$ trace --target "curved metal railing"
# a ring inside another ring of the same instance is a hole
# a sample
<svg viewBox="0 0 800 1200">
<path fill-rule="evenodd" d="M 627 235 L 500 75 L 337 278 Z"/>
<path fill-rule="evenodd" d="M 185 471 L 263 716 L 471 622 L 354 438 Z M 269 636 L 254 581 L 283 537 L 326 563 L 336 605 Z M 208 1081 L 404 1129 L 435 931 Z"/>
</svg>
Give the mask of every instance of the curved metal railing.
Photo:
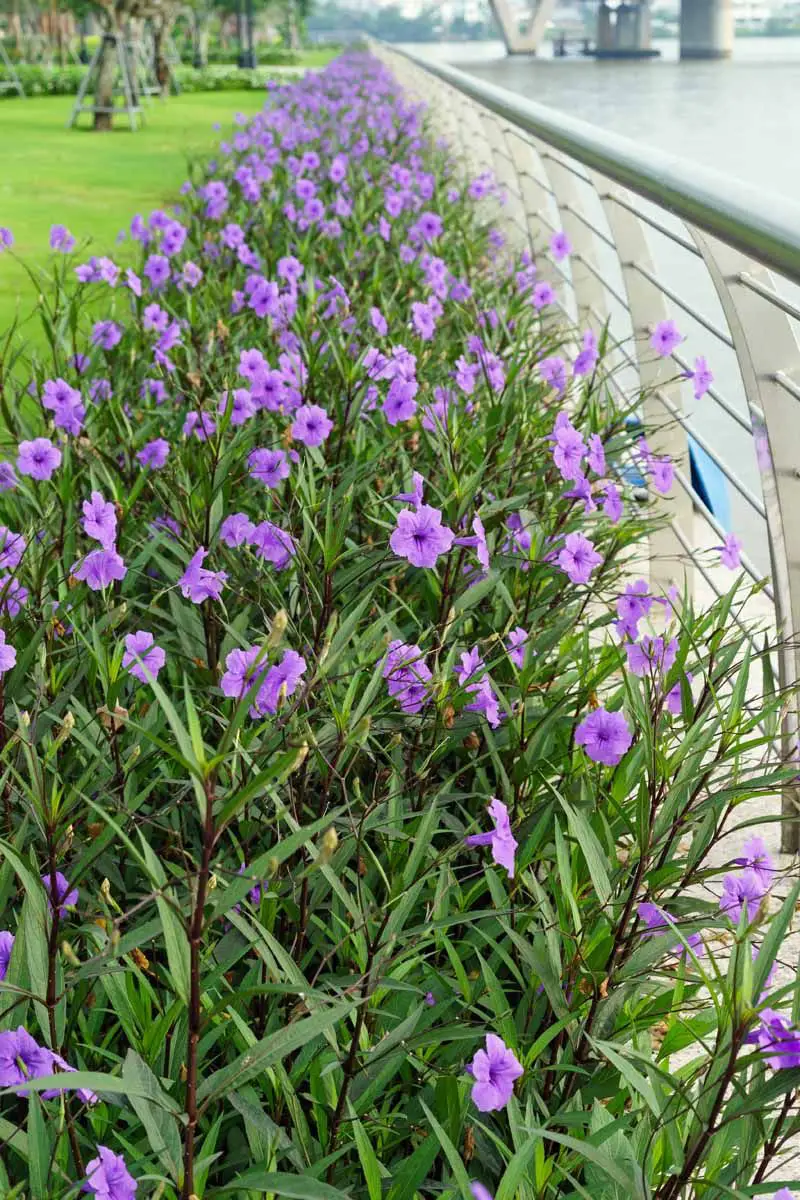
<svg viewBox="0 0 800 1200">
<path fill-rule="evenodd" d="M 651 574 L 663 582 L 691 569 L 694 585 L 720 593 L 724 586 L 707 550 L 732 531 L 743 539 L 742 567 L 763 586 L 766 614 L 780 640 L 777 671 L 784 687 L 800 680 L 800 663 L 793 636 L 800 624 L 800 205 L 764 194 L 710 170 L 658 152 L 531 101 L 444 64 L 376 44 L 374 51 L 387 62 L 409 92 L 426 102 L 437 129 L 474 172 L 490 171 L 507 193 L 500 223 L 510 238 L 541 251 L 543 233 L 563 229 L 574 250 L 554 284 L 565 312 L 577 323 L 608 324 L 622 381 L 642 387 L 644 420 L 662 428 L 654 450 L 671 455 L 676 465 L 677 495 L 669 501 L 668 523 L 651 541 Z M 669 359 L 658 359 L 648 347 L 653 326 L 672 317 L 687 336 Z M 783 849 L 800 850 L 799 796 L 793 791 L 783 797 Z M 686 379 L 694 355 L 704 355 L 714 371 L 715 383 L 699 402 Z M 798 739 L 794 707 L 784 722 L 785 753 L 794 753 Z"/>
</svg>

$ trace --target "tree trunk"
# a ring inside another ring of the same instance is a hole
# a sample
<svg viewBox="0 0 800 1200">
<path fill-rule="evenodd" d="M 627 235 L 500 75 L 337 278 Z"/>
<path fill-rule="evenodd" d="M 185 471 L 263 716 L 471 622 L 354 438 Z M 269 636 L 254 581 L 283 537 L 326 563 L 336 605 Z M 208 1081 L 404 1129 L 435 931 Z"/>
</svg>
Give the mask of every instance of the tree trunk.
<svg viewBox="0 0 800 1200">
<path fill-rule="evenodd" d="M 286 0 L 286 13 L 287 39 L 291 50 L 295 51 L 301 48 L 297 19 L 295 0 Z"/>
<path fill-rule="evenodd" d="M 153 22 L 154 68 L 157 82 L 160 88 L 162 98 L 166 98 L 170 95 L 171 72 L 166 52 L 166 45 L 169 29 L 166 20 L 157 20 Z"/>
<path fill-rule="evenodd" d="M 104 31 L 95 90 L 95 107 L 109 111 L 96 111 L 94 115 L 94 130 L 99 131 L 109 131 L 112 127 L 112 112 L 115 74 L 118 66 L 118 44 L 116 35 Z"/>
</svg>

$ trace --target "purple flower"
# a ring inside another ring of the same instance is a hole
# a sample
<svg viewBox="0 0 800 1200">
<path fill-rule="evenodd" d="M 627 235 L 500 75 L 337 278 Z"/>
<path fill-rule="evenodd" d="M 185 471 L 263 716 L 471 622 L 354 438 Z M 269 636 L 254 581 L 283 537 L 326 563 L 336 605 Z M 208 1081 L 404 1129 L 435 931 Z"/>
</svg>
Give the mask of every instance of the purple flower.
<svg viewBox="0 0 800 1200">
<path fill-rule="evenodd" d="M 485 1186 L 478 1181 L 470 1181 L 470 1189 L 473 1199 L 474 1200 L 494 1200 L 494 1198 Z"/>
<path fill-rule="evenodd" d="M 765 886 L 763 874 L 749 868 L 740 874 L 729 873 L 723 877 L 723 891 L 719 904 L 720 910 L 737 926 L 744 912 L 749 923 L 754 920 L 769 887 L 769 881 Z"/>
<path fill-rule="evenodd" d="M 223 392 L 218 407 L 219 416 L 224 416 L 230 407 L 230 425 L 239 426 L 244 424 L 256 414 L 258 406 L 250 390 L 244 388 L 236 388 L 229 401 L 228 391 Z"/>
<path fill-rule="evenodd" d="M 794 1200 L 793 1192 L 792 1194 L 788 1188 L 781 1188 L 774 1194 L 773 1200 Z"/>
<path fill-rule="evenodd" d="M 71 252 L 74 248 L 76 244 L 76 239 L 64 225 L 60 224 L 56 224 L 51 227 L 49 237 L 49 245 L 52 250 L 61 252 L 66 254 Z"/>
<path fill-rule="evenodd" d="M 746 1038 L 748 1042 L 755 1043 L 764 1054 L 767 1062 L 775 1070 L 797 1068 L 800 1064 L 800 1031 L 789 1026 L 774 1009 L 766 1008 L 761 1011 L 759 1026 Z M 773 1200 L 778 1200 L 779 1192 Z"/>
<path fill-rule="evenodd" d="M 421 302 L 412 302 L 412 326 L 422 341 L 431 341 L 435 335 L 436 325 L 436 320 L 430 306 Z"/>
<path fill-rule="evenodd" d="M 424 479 L 420 472 L 412 472 L 412 491 L 408 493 L 398 493 L 392 499 L 413 504 L 417 509 L 421 506 L 423 502 Z"/>
<path fill-rule="evenodd" d="M 629 748 L 633 740 L 633 735 L 622 712 L 610 712 L 601 707 L 591 711 L 577 727 L 575 735 L 576 744 L 583 747 L 589 758 L 593 761 L 614 767 L 619 763 Z"/>
<path fill-rule="evenodd" d="M 629 643 L 625 646 L 628 663 L 628 668 L 634 676 L 642 677 L 659 672 L 667 673 L 674 663 L 677 655 L 677 641 L 674 637 L 667 643 L 663 637 L 654 637 L 646 635 L 638 642 Z"/>
<path fill-rule="evenodd" d="M 204 568 L 202 564 L 209 552 L 201 545 L 192 557 L 178 582 L 183 596 L 196 604 L 200 604 L 209 599 L 220 600 L 222 589 L 228 577 L 224 571 L 216 572 Z"/>
<path fill-rule="evenodd" d="M 619 637 L 627 636 L 635 640 L 638 636 L 638 624 L 649 612 L 653 603 L 648 582 L 642 578 L 626 586 L 625 593 L 617 598 L 616 609 L 619 620 L 615 625 Z"/>
<path fill-rule="evenodd" d="M 644 902 L 638 906 L 638 916 L 647 928 L 648 932 L 645 936 L 650 937 L 671 932 L 671 928 L 664 910 L 651 902 Z M 678 941 L 668 947 L 671 952 L 679 952 L 683 958 L 687 955 L 687 947 L 697 955 L 703 954 L 704 948 L 700 933 L 695 933 L 690 935 L 685 939 L 686 945 Z"/>
<path fill-rule="evenodd" d="M 473 518 L 472 523 L 473 535 L 454 538 L 453 544 L 467 547 L 475 548 L 478 561 L 484 574 L 489 570 L 490 558 L 485 530 L 481 518 L 476 514 Z"/>
<path fill-rule="evenodd" d="M 95 323 L 93 327 L 91 338 L 93 344 L 97 345 L 104 350 L 111 350 L 122 340 L 122 330 L 118 324 L 110 320 L 106 320 Z"/>
<path fill-rule="evenodd" d="M 558 231 L 551 236 L 550 243 L 550 247 L 551 253 L 556 261 L 560 261 L 569 256 L 572 252 L 572 247 L 568 237 L 563 231 Z"/>
<path fill-rule="evenodd" d="M 378 308 L 374 306 L 370 308 L 369 315 L 370 322 L 374 330 L 382 337 L 388 335 L 388 324 Z"/>
<path fill-rule="evenodd" d="M 0 569 L 7 570 L 13 570 L 19 565 L 26 548 L 26 541 L 23 535 L 14 532 L 0 524 Z"/>
<path fill-rule="evenodd" d="M 12 576 L 4 575 L 0 577 L 0 611 L 5 612 L 12 618 L 17 616 L 28 600 L 28 590 Z"/>
<path fill-rule="evenodd" d="M 249 472 L 252 478 L 256 479 L 268 488 L 276 488 L 282 480 L 289 476 L 290 470 L 284 451 L 279 449 L 273 450 L 258 448 L 251 452 L 248 458 Z"/>
<path fill-rule="evenodd" d="M 138 631 L 125 636 L 125 652 L 122 659 L 122 666 L 130 669 L 130 674 L 143 683 L 148 684 L 151 680 L 145 672 L 146 670 L 151 678 L 157 678 L 159 672 L 165 664 L 166 656 L 164 649 L 154 645 L 154 635 L 147 631 Z"/>
<path fill-rule="evenodd" d="M 125 274 L 125 285 L 131 290 L 136 297 L 142 297 L 142 285 L 140 277 L 130 268 L 127 268 Z"/>
<path fill-rule="evenodd" d="M 725 537 L 724 544 L 720 549 L 720 561 L 722 565 L 731 570 L 737 570 L 741 565 L 740 554 L 743 544 L 736 534 L 731 533 Z"/>
<path fill-rule="evenodd" d="M 599 435 L 593 433 L 589 440 L 589 448 L 587 458 L 589 468 L 597 475 L 604 475 L 607 469 L 603 442 Z"/>
<path fill-rule="evenodd" d="M 117 520 L 115 507 L 113 503 L 106 501 L 100 492 L 92 491 L 90 500 L 82 502 L 82 510 L 84 515 L 82 523 L 84 531 L 88 537 L 99 542 L 106 551 L 114 548 L 117 534 Z"/>
<path fill-rule="evenodd" d="M 37 438 L 31 441 L 24 441 L 19 444 L 16 466 L 20 474 L 29 476 L 38 481 L 48 481 L 61 463 L 62 456 L 61 452 L 48 438 Z"/>
<path fill-rule="evenodd" d="M 603 509 L 606 515 L 613 524 L 616 524 L 620 519 L 623 513 L 623 504 L 618 490 L 615 485 L 608 483 L 603 491 L 604 497 Z"/>
<path fill-rule="evenodd" d="M 481 712 L 492 728 L 496 728 L 502 720 L 498 699 L 493 689 L 490 678 L 486 675 L 477 682 L 469 684 L 466 689 L 473 697 L 472 701 L 465 705 L 465 711 Z"/>
<path fill-rule="evenodd" d="M 230 698 L 241 699 L 268 670 L 266 655 L 262 647 L 256 645 L 244 650 L 236 649 L 228 653 L 225 664 L 226 669 L 220 680 L 220 686 L 224 695 Z"/>
<path fill-rule="evenodd" d="M 580 433 L 574 428 L 566 415 L 561 413 L 557 419 L 553 432 L 550 436 L 554 443 L 553 448 L 553 460 L 563 479 L 577 481 L 582 477 L 582 462 L 587 450 L 586 445 Z"/>
<path fill-rule="evenodd" d="M 708 366 L 705 358 L 701 356 L 695 357 L 694 370 L 688 373 L 687 377 L 693 381 L 694 396 L 698 401 L 706 394 L 714 380 L 714 375 Z"/>
<path fill-rule="evenodd" d="M 674 470 L 672 462 L 668 456 L 663 458 L 654 458 L 651 462 L 651 471 L 653 484 L 658 492 L 665 495 L 668 494 L 672 487 L 674 478 Z"/>
<path fill-rule="evenodd" d="M 72 565 L 71 574 L 77 579 L 85 581 L 90 590 L 99 591 L 114 581 L 120 581 L 125 577 L 127 569 L 122 558 L 112 544 L 90 552 L 81 560 Z"/>
<path fill-rule="evenodd" d="M 382 410 L 388 423 L 393 426 L 401 422 L 409 420 L 413 417 L 417 409 L 417 403 L 415 399 L 418 389 L 417 381 L 396 377 L 391 382 L 387 396 L 382 406 Z"/>
<path fill-rule="evenodd" d="M 0 462 L 0 492 L 13 490 L 17 487 L 18 481 L 12 464 L 7 462 Z"/>
<path fill-rule="evenodd" d="M 13 646 L 6 643 L 6 632 L 0 629 L 0 675 L 4 674 L 13 668 L 16 663 L 16 651 Z"/>
<path fill-rule="evenodd" d="M 55 898 L 58 915 L 61 920 L 66 918 L 68 909 L 76 907 L 79 896 L 78 888 L 71 888 L 69 882 L 63 874 L 57 871 L 55 875 L 55 893 L 52 886 L 52 880 L 50 874 L 42 874 L 41 881 L 47 894 L 48 908 L 52 914 L 53 908 L 53 899 Z"/>
<path fill-rule="evenodd" d="M 455 536 L 451 530 L 442 524 L 442 511 L 423 503 L 417 510 L 404 509 L 399 512 L 397 518 L 397 525 L 390 537 L 390 547 L 398 557 L 406 558 L 413 566 L 429 568 L 434 567 L 439 556 L 448 552 L 452 546 Z"/>
<path fill-rule="evenodd" d="M 310 447 L 319 446 L 327 439 L 333 427 L 333 423 L 328 417 L 325 409 L 316 405 L 303 405 L 296 411 L 291 430 L 292 437 Z"/>
<path fill-rule="evenodd" d="M 154 254 L 149 256 L 145 264 L 143 272 L 145 276 L 149 279 L 152 290 L 161 290 L 169 280 L 171 271 L 169 261 L 165 256 L 158 254 Z"/>
<path fill-rule="evenodd" d="M 0 254 L 6 249 L 10 249 L 14 244 L 14 238 L 11 230 L 7 227 L 0 226 Z"/>
<path fill-rule="evenodd" d="M 86 414 L 82 401 L 81 393 L 61 378 L 45 381 L 42 397 L 42 406 L 53 412 L 55 425 L 74 435 L 79 434 Z"/>
<path fill-rule="evenodd" d="M 251 539 L 251 543 L 259 557 L 271 563 L 279 572 L 287 567 L 296 553 L 296 544 L 291 534 L 268 521 L 263 521 L 255 527 Z"/>
<path fill-rule="evenodd" d="M 682 689 L 680 681 L 674 685 L 665 698 L 665 706 L 668 712 L 674 716 L 680 716 L 682 711 Z M 685 679 L 691 684 L 693 677 L 692 672 L 686 672 Z"/>
<path fill-rule="evenodd" d="M 557 557 L 558 564 L 574 584 L 586 584 L 595 568 L 603 562 L 602 556 L 595 551 L 593 543 L 581 534 L 576 533 L 566 535 L 564 548 L 560 551 Z"/>
<path fill-rule="evenodd" d="M 576 357 L 573 367 L 573 376 L 578 377 L 588 374 L 593 370 L 598 360 L 599 355 L 596 335 L 590 329 L 583 334 L 582 349 Z"/>
<path fill-rule="evenodd" d="M 22 1025 L 16 1029 L 0 1032 L 0 1088 L 12 1087 L 51 1073 L 52 1056 L 50 1051 L 40 1046 Z"/>
<path fill-rule="evenodd" d="M 191 261 L 188 261 L 183 264 L 181 271 L 181 278 L 189 287 L 194 288 L 199 284 L 203 277 L 203 271 L 197 264 Z"/>
<path fill-rule="evenodd" d="M 523 1068 L 514 1054 L 496 1034 L 488 1034 L 486 1038 L 486 1048 L 478 1051 L 469 1067 L 469 1072 L 475 1081 L 471 1091 L 472 1100 L 481 1113 L 501 1110 L 512 1097 L 514 1081 L 523 1074 Z"/>
<path fill-rule="evenodd" d="M 560 394 L 566 390 L 567 381 L 566 362 L 559 356 L 550 356 L 540 361 L 536 367 L 543 381 L 547 383 Z"/>
<path fill-rule="evenodd" d="M 396 700 L 404 713 L 416 715 L 428 701 L 432 674 L 425 661 L 422 650 L 416 644 L 406 644 L 397 638 L 388 646 L 383 672 L 389 694 Z"/>
<path fill-rule="evenodd" d="M 13 935 L 8 931 L 0 931 L 0 981 L 4 981 L 7 975 L 15 940 Z"/>
<path fill-rule="evenodd" d="M 286 650 L 280 663 L 269 668 L 260 687 L 250 715 L 275 715 L 282 700 L 294 694 L 306 670 L 307 665 L 304 658 L 294 650 Z"/>
<path fill-rule="evenodd" d="M 214 418 L 207 412 L 190 411 L 186 416 L 182 430 L 183 435 L 187 437 L 193 434 L 199 441 L 204 442 L 214 435 L 217 427 Z"/>
<path fill-rule="evenodd" d="M 733 862 L 738 866 L 751 870 L 759 877 L 766 892 L 772 886 L 773 878 L 776 869 L 765 843 L 761 837 L 755 836 L 746 841 L 743 846 L 743 856 L 735 858 Z"/>
<path fill-rule="evenodd" d="M 529 638 L 529 634 L 523 627 L 518 627 L 510 632 L 506 641 L 509 657 L 514 665 L 519 669 L 523 669 L 525 656 L 525 646 Z"/>
<path fill-rule="evenodd" d="M 492 797 L 487 810 L 496 827 L 493 832 L 483 834 L 469 835 L 464 839 L 466 845 L 470 846 L 491 845 L 493 860 L 507 871 L 509 878 L 514 878 L 515 854 L 518 844 L 512 835 L 507 807 L 497 797 Z"/>
<path fill-rule="evenodd" d="M 165 464 L 170 452 L 170 443 L 161 437 L 145 444 L 143 448 L 135 456 L 142 466 L 154 470 L 161 469 Z"/>
<path fill-rule="evenodd" d="M 250 542 L 255 526 L 253 522 L 243 513 L 230 514 L 222 523 L 219 532 L 220 539 L 230 548 L 235 548 Z"/>
<path fill-rule="evenodd" d="M 98 1200 L 135 1200 L 138 1183 L 129 1173 L 123 1157 L 115 1154 L 105 1146 L 97 1145 L 98 1156 L 88 1162 L 86 1169 L 86 1181 L 83 1190 L 94 1194 Z"/>
<path fill-rule="evenodd" d="M 532 298 L 532 303 L 535 308 L 539 310 L 553 303 L 556 297 L 554 290 L 548 282 L 544 281 L 540 281 L 533 287 Z"/>
<path fill-rule="evenodd" d="M 669 357 L 673 351 L 684 339 L 678 330 L 673 320 L 666 320 L 657 324 L 650 338 L 650 346 L 662 357 Z"/>
</svg>

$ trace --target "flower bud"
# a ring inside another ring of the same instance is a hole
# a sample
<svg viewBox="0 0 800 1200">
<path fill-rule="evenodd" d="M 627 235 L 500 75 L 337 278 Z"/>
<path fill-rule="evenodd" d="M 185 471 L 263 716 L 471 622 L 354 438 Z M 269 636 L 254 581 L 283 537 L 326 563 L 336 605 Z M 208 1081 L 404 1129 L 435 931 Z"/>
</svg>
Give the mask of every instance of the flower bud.
<svg viewBox="0 0 800 1200">
<path fill-rule="evenodd" d="M 80 966 L 80 961 L 71 945 L 68 941 L 64 940 L 61 945 L 61 951 L 64 958 L 73 966 Z"/>
<path fill-rule="evenodd" d="M 288 623 L 288 615 L 285 609 L 280 609 L 273 615 L 270 632 L 267 642 L 268 649 L 273 649 L 280 645 L 286 630 Z"/>
<path fill-rule="evenodd" d="M 75 724 L 75 718 L 72 712 L 68 711 L 65 716 L 61 725 L 58 729 L 53 744 L 53 749 L 57 748 L 65 742 L 70 736 Z"/>
<path fill-rule="evenodd" d="M 321 840 L 320 847 L 319 863 L 323 865 L 328 863 L 337 849 L 339 842 L 338 836 L 334 827 L 330 827 L 324 834 Z"/>
</svg>

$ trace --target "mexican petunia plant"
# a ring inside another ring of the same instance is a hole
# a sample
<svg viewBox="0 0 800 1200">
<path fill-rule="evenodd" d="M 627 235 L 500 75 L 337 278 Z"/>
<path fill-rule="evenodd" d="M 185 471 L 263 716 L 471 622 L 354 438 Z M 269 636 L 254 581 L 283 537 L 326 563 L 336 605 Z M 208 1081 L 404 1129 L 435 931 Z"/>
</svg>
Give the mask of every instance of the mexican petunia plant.
<svg viewBox="0 0 800 1200">
<path fill-rule="evenodd" d="M 705 609 L 648 567 L 648 537 L 669 503 L 673 466 L 652 450 L 610 372 L 606 329 L 569 329 L 556 312 L 553 264 L 571 253 L 565 236 L 535 257 L 505 244 L 493 221 L 501 196 L 492 178 L 466 176 L 378 60 L 354 55 L 301 82 L 271 89 L 261 114 L 239 122 L 214 161 L 194 169 L 177 209 L 133 216 L 120 260 L 91 254 L 59 225 L 37 309 L 45 350 L 30 350 L 26 322 L 6 333 L 0 360 L 0 858 L 0 1191 L 39 1200 L 283 1196 L 403 1200 L 430 1196 L 670 1200 L 792 1193 L 783 1153 L 799 1123 L 800 1038 L 796 971 L 776 972 L 797 899 L 748 816 L 747 801 L 773 799 L 796 775 L 776 740 L 788 700 L 773 684 L 770 646 L 740 629 L 749 588 L 738 575 L 738 538 L 724 545 L 732 590 Z M 666 353 L 679 331 L 655 334 L 651 353 Z"/>
</svg>

